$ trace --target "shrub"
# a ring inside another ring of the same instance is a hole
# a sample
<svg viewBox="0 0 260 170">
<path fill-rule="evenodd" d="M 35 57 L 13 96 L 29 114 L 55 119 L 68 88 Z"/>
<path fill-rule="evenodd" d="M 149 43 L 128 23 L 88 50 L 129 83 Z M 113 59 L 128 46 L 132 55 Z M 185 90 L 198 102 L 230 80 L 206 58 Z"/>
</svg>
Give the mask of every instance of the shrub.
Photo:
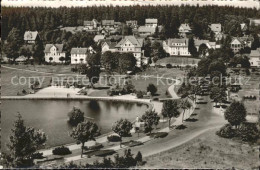
<svg viewBox="0 0 260 170">
<path fill-rule="evenodd" d="M 98 150 L 104 147 L 102 144 L 98 143 L 92 146 L 87 147 L 86 145 L 84 148 L 86 150 Z"/>
<path fill-rule="evenodd" d="M 151 92 L 152 96 L 153 95 L 157 92 L 157 87 L 153 84 L 149 84 L 147 88 L 147 92 Z"/>
<path fill-rule="evenodd" d="M 121 141 L 121 137 L 117 135 L 109 135 L 111 136 L 107 136 L 107 140 L 110 142 L 117 142 Z"/>
<path fill-rule="evenodd" d="M 138 151 L 137 156 L 136 154 L 135 160 L 137 163 L 141 163 L 143 160 L 142 159 L 142 155 L 140 151 Z"/>
<path fill-rule="evenodd" d="M 166 132 L 155 132 L 157 133 L 153 133 L 149 136 L 151 137 L 156 138 L 163 138 L 167 136 L 169 134 Z"/>
<path fill-rule="evenodd" d="M 172 68 L 172 65 L 171 64 L 166 64 L 166 68 L 170 68 L 168 69 Z"/>
<path fill-rule="evenodd" d="M 234 130 L 230 124 L 228 124 L 224 125 L 224 126 L 220 128 L 220 130 L 216 132 L 217 135 L 224 138 L 232 138 L 236 136 L 237 136 L 236 130 Z"/>
<path fill-rule="evenodd" d="M 60 147 L 58 147 L 53 150 L 52 151 L 53 155 L 64 155 L 71 154 L 71 152 L 68 147 L 62 146 Z"/>
<path fill-rule="evenodd" d="M 141 91 L 137 91 L 136 94 L 137 98 L 143 98 L 143 92 Z"/>
<path fill-rule="evenodd" d="M 76 126 L 79 122 L 80 123 L 84 121 L 84 112 L 83 112 L 79 109 L 75 107 L 73 107 L 72 112 L 71 110 L 68 114 L 69 118 L 69 122 L 72 126 Z"/>
<path fill-rule="evenodd" d="M 244 122 L 243 122 L 239 129 L 239 134 L 242 140 L 246 142 L 256 142 L 256 140 L 257 140 L 259 136 L 259 132 L 257 128 L 256 123 Z"/>
</svg>

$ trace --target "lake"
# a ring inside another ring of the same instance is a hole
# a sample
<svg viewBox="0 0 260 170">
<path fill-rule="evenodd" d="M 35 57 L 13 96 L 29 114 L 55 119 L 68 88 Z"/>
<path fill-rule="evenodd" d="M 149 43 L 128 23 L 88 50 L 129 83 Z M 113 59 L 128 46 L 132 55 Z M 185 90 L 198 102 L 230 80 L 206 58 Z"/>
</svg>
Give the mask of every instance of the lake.
<svg viewBox="0 0 260 170">
<path fill-rule="evenodd" d="M 1 117 L 1 134 L 2 132 L 1 145 L 4 152 L 7 148 L 6 145 L 9 141 L 9 136 L 18 112 L 20 113 L 25 121 L 25 125 L 33 127 L 37 129 L 42 129 L 46 133 L 48 137 L 46 147 L 66 144 L 76 142 L 69 136 L 69 132 L 73 129 L 67 122 L 68 118 L 68 112 L 72 110 L 73 106 L 80 108 L 84 112 L 87 117 L 94 118 L 91 121 L 95 122 L 101 129 L 101 133 L 103 134 L 111 131 L 112 124 L 121 118 L 126 118 L 132 121 L 138 116 L 142 115 L 144 113 L 148 106 L 143 104 L 130 103 L 107 101 L 99 101 L 77 100 L 69 100 L 71 101 L 63 100 L 2 100 L 1 108 L 2 112 Z"/>
</svg>

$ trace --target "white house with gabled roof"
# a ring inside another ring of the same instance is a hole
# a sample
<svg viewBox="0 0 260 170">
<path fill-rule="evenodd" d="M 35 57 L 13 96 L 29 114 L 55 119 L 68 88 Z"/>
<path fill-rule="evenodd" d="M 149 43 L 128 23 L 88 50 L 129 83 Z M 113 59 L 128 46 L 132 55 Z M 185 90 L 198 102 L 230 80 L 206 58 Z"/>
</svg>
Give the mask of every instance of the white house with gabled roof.
<svg viewBox="0 0 260 170">
<path fill-rule="evenodd" d="M 51 62 L 60 63 L 63 62 L 59 59 L 62 57 L 64 57 L 64 61 L 66 56 L 65 50 L 64 52 L 63 49 L 63 44 L 46 44 L 44 52 L 45 54 L 45 61 L 47 62 Z"/>
</svg>

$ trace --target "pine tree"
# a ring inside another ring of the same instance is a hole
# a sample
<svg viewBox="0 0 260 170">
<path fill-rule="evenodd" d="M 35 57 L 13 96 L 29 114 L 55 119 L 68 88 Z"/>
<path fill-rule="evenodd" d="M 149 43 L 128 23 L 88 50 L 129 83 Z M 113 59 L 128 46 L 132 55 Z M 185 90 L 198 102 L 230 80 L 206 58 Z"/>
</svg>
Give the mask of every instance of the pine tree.
<svg viewBox="0 0 260 170">
<path fill-rule="evenodd" d="M 34 155 L 39 147 L 44 145 L 46 141 L 47 137 L 46 137 L 45 133 L 40 130 L 35 130 L 34 128 L 30 127 L 26 127 L 22 118 L 21 114 L 18 114 L 17 119 L 14 124 L 14 128 L 10 131 L 12 131 L 10 138 L 10 144 L 7 145 L 10 151 L 10 158 L 8 161 L 8 166 L 13 167 L 11 168 L 26 167 L 31 166 L 33 163 Z"/>
</svg>

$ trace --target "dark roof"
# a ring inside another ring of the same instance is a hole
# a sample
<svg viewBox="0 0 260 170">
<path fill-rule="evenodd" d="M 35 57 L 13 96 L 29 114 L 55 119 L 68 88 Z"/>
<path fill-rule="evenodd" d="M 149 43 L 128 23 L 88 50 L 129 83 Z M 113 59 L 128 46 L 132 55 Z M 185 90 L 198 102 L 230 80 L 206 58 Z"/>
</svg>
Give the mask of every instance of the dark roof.
<svg viewBox="0 0 260 170">
<path fill-rule="evenodd" d="M 104 46 L 102 45 L 107 44 L 109 47 L 109 49 L 115 49 L 115 47 L 117 44 L 117 42 L 106 41 L 101 45 Z"/>
<path fill-rule="evenodd" d="M 143 39 L 138 39 L 133 36 L 126 36 L 115 46 L 118 47 L 122 47 L 120 46 L 126 42 L 124 41 L 128 41 L 127 40 L 131 42 L 135 47 L 142 47 L 143 43 Z"/>
<path fill-rule="evenodd" d="M 57 48 L 57 52 L 63 52 L 63 44 L 46 44 L 44 52 L 48 53 L 49 52 L 50 52 L 51 47 L 55 46 Z"/>
<path fill-rule="evenodd" d="M 71 54 L 87 54 L 88 48 L 72 48 L 71 50 Z"/>
<path fill-rule="evenodd" d="M 115 24 L 114 20 L 102 20 L 101 24 L 102 22 L 102 26 L 107 25 L 114 25 Z"/>
</svg>

